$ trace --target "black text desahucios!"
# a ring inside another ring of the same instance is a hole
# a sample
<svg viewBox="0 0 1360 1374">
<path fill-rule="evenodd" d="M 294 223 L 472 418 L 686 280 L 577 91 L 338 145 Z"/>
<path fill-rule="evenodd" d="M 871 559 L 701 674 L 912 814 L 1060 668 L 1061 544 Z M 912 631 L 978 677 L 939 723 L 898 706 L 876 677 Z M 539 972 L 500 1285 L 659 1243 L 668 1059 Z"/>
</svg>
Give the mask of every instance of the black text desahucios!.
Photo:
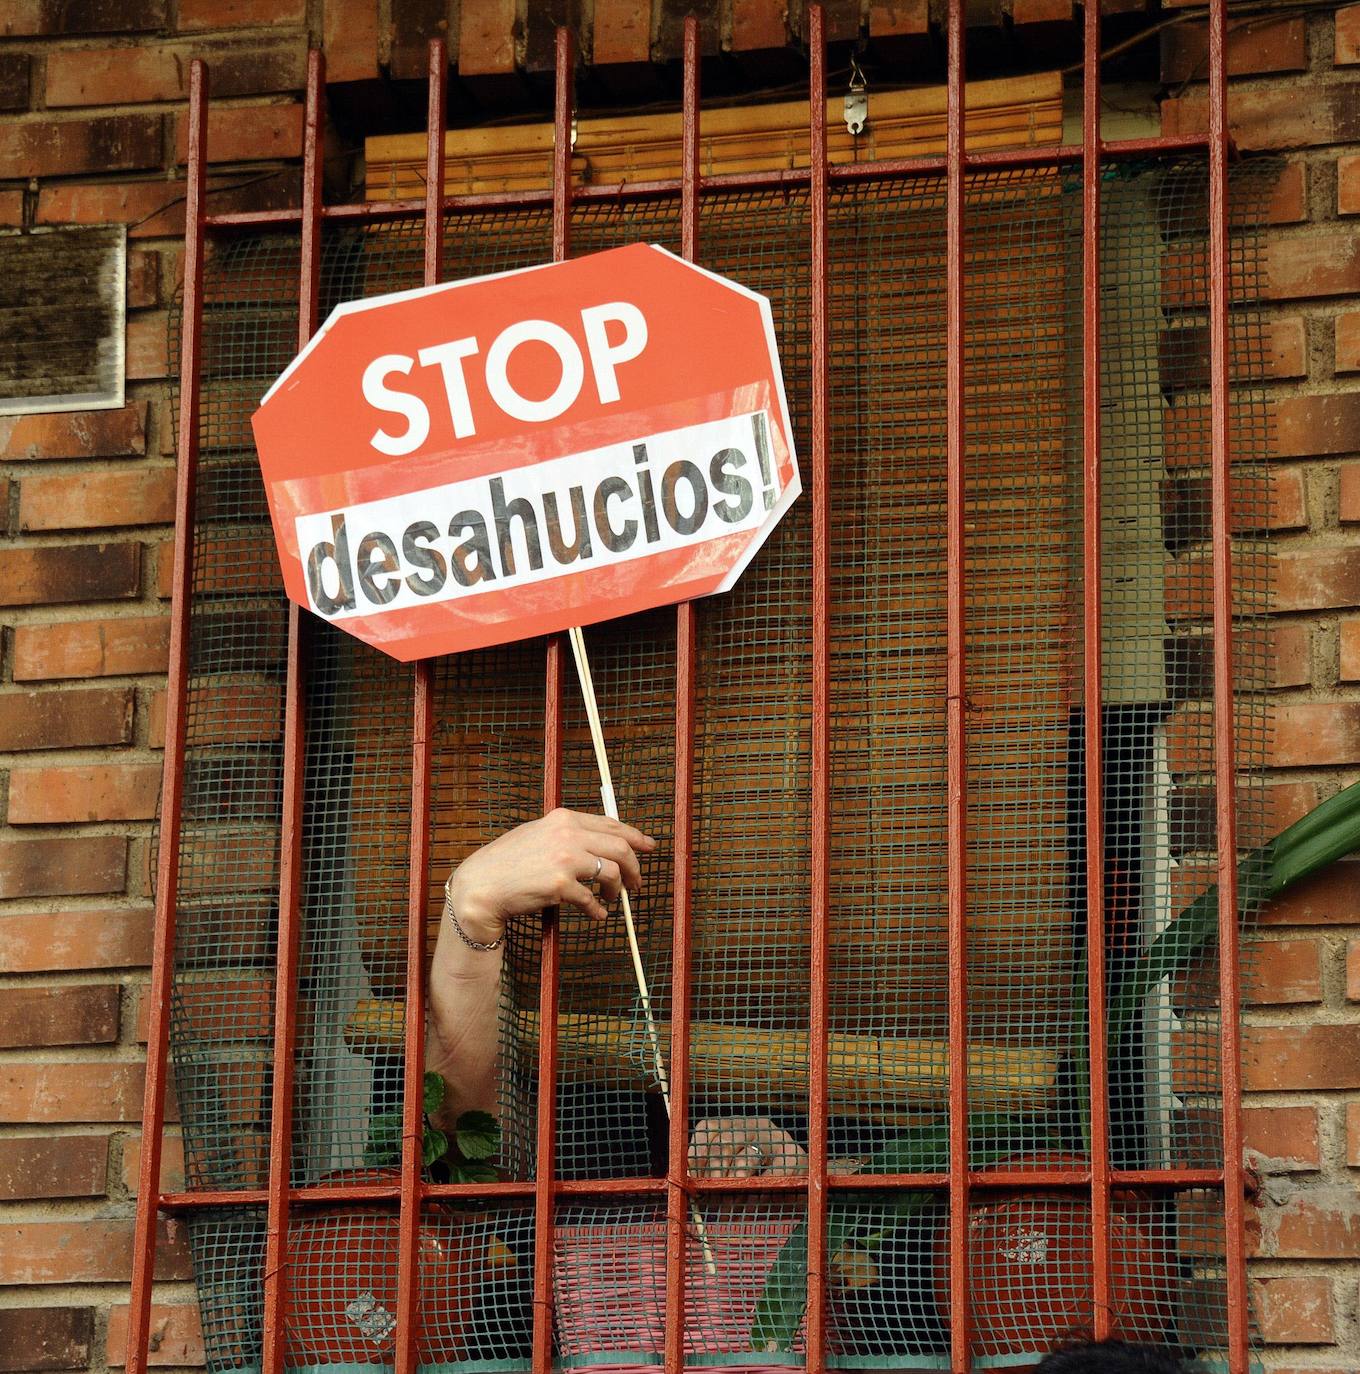
<svg viewBox="0 0 1360 1374">
<path fill-rule="evenodd" d="M 767 415 L 761 410 L 397 496 L 296 518 L 299 551 L 304 553 L 310 605 L 326 618 L 371 614 L 519 585 L 695 545 L 764 524 L 779 492 Z"/>
</svg>

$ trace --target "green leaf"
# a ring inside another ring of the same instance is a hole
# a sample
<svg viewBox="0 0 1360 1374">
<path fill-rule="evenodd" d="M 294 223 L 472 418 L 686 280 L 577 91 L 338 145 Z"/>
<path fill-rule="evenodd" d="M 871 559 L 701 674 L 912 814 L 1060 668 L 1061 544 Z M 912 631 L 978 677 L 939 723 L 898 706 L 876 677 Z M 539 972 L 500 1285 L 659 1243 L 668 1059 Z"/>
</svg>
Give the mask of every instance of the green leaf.
<svg viewBox="0 0 1360 1374">
<path fill-rule="evenodd" d="M 440 1159 L 444 1157 L 448 1150 L 449 1140 L 446 1133 L 427 1124 L 423 1127 L 422 1144 L 422 1162 L 424 1167 L 428 1168 Z"/>
<path fill-rule="evenodd" d="M 469 1111 L 460 1115 L 455 1124 L 455 1142 L 460 1155 L 466 1161 L 477 1161 L 490 1159 L 498 1152 L 501 1140 L 501 1129 L 498 1120 L 489 1113 L 482 1111 Z"/>
<path fill-rule="evenodd" d="M 387 1167 L 397 1164 L 400 1160 L 403 1119 L 401 1111 L 375 1114 L 370 1120 L 367 1146 L 364 1153 L 364 1163 L 370 1167 Z"/>
<path fill-rule="evenodd" d="M 494 1166 L 484 1162 L 467 1162 L 455 1164 L 450 1167 L 450 1181 L 458 1183 L 471 1183 L 496 1182 L 499 1176 Z"/>
<path fill-rule="evenodd" d="M 806 1221 L 797 1226 L 783 1246 L 769 1272 L 754 1311 L 749 1340 L 752 1350 L 764 1353 L 789 1349 L 801 1324 L 806 1306 L 807 1244 Z"/>
<path fill-rule="evenodd" d="M 1278 895 L 1294 884 L 1360 847 L 1360 782 L 1342 790 L 1239 862 L 1238 875 L 1240 905 L 1245 911 Z M 1147 996 L 1163 979 L 1183 973 L 1212 943 L 1218 932 L 1218 889 L 1214 886 L 1194 900 L 1154 939 L 1120 987 L 1110 1006 L 1109 1043 L 1113 1059 Z"/>
<path fill-rule="evenodd" d="M 426 1115 L 434 1114 L 444 1102 L 447 1089 L 445 1081 L 437 1072 L 425 1072 L 423 1080 L 423 1110 Z"/>
</svg>

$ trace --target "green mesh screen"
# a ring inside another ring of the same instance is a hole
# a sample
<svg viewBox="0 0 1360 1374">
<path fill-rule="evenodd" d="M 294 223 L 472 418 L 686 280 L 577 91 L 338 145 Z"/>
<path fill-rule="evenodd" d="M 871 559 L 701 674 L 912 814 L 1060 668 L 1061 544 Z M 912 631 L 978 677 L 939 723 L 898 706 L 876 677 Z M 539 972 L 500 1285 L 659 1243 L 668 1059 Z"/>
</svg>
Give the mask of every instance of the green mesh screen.
<svg viewBox="0 0 1360 1374">
<path fill-rule="evenodd" d="M 1080 1162 L 1088 1153 L 1083 872 L 1080 179 L 1041 169 L 972 179 L 967 221 L 969 1086 L 974 1165 Z M 839 189 L 830 204 L 832 781 L 830 1154 L 883 1170 L 945 1168 L 947 1099 L 944 742 L 944 220 L 941 182 L 922 178 Z M 269 234 L 218 243 L 208 268 L 179 921 L 171 1037 L 191 1188 L 260 1189 L 267 1177 L 286 611 L 248 423 L 252 408 L 295 351 L 297 239 Z M 1109 994 L 1114 1008 L 1148 945 L 1212 879 L 1214 855 L 1204 164 L 1111 169 L 1102 188 L 1104 742 Z M 806 1144 L 810 711 L 808 499 L 803 499 L 731 594 L 698 607 L 692 1122 L 769 1118 Z M 303 913 L 293 1183 L 341 1183 L 362 1166 L 371 1116 L 400 1106 L 412 672 L 309 617 Z M 621 931 L 564 918 L 558 1171 L 567 1178 L 638 1177 L 664 1171 L 665 1128 Z M 470 849 L 541 811 L 544 645 L 529 641 L 436 662 L 431 944 L 444 876 Z M 938 1194 L 839 1193 L 831 1203 L 830 1357 L 838 1367 L 947 1368 L 947 1222 Z M 1220 1159 L 1214 958 L 1187 953 L 1181 970 L 1127 1010 L 1110 1054 L 1111 1149 L 1119 1168 L 1214 1166 Z M 1018 1365 L 1093 1322 L 1087 1200 L 1046 1192 L 976 1195 L 970 1225 L 978 1368 Z M 685 1343 L 694 1364 L 799 1364 L 806 1261 L 800 1195 L 770 1193 L 703 1203 L 712 1266 L 690 1239 Z M 666 610 L 587 631 L 623 814 L 662 839 L 636 906 L 644 958 L 663 1020 L 669 1004 L 674 615 Z M 663 1340 L 665 1236 L 661 1203 L 605 1195 L 562 1202 L 554 1261 L 557 1353 L 564 1365 L 655 1365 Z M 421 1245 L 419 1358 L 427 1367 L 525 1368 L 531 1323 L 532 1209 L 520 1202 L 458 1211 L 427 1203 Z M 1264 745 L 1265 486 L 1253 463 L 1265 450 L 1256 235 L 1276 168 L 1261 162 L 1234 169 L 1234 388 L 1238 734 L 1244 847 L 1265 837 L 1248 779 Z M 391 1364 L 397 1230 L 390 1207 L 295 1207 L 287 1348 L 290 1368 Z M 1212 1354 L 1225 1340 L 1221 1201 L 1215 1193 L 1119 1192 L 1112 1224 L 1116 1331 Z M 807 198 L 795 191 L 705 196 L 702 261 L 770 296 L 806 468 L 810 369 Z M 264 1210 L 248 1206 L 199 1214 L 191 1229 L 210 1368 L 245 1369 L 259 1361 Z M 540 932 L 532 920 L 511 931 L 501 1020 L 506 1176 L 532 1177 Z M 420 284 L 419 221 L 327 231 L 321 306 Z M 487 274 L 550 256 L 546 212 L 460 214 L 447 224 L 448 276 Z M 578 254 L 639 238 L 678 246 L 677 205 L 664 201 L 578 207 L 571 241 Z M 566 802 L 597 809 L 597 785 L 580 696 L 567 685 Z"/>
</svg>

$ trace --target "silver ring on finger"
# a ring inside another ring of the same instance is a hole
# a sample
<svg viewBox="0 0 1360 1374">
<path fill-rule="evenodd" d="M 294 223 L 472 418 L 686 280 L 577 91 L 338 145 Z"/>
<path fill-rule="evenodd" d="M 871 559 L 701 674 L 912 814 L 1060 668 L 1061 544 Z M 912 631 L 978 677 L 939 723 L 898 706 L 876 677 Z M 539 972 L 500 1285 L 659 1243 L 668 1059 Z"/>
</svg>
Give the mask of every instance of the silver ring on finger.
<svg viewBox="0 0 1360 1374">
<path fill-rule="evenodd" d="M 763 1173 L 769 1162 L 765 1151 L 756 1142 L 748 1142 L 743 1148 L 743 1152 L 754 1152 L 754 1174 Z"/>
<path fill-rule="evenodd" d="M 603 867 L 604 861 L 602 857 L 596 855 L 596 862 L 595 869 L 590 881 L 593 883 L 599 880 Z"/>
</svg>

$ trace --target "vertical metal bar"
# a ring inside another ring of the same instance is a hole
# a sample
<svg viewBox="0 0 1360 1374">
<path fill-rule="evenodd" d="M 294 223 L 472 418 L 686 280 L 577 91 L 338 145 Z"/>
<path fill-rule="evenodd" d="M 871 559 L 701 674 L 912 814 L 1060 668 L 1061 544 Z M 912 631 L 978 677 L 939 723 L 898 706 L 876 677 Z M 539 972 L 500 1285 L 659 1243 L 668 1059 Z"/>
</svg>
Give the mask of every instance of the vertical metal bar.
<svg viewBox="0 0 1360 1374">
<path fill-rule="evenodd" d="M 127 1341 L 127 1368 L 131 1374 L 145 1374 L 148 1358 L 150 1300 L 154 1273 L 168 1060 L 169 1013 L 177 912 L 178 861 L 180 852 L 189 657 L 189 619 L 192 579 L 194 498 L 199 445 L 204 239 L 203 217 L 207 154 L 208 68 L 197 58 L 190 64 L 183 305 L 172 593 L 159 840 L 155 896 L 155 935 L 148 999 L 147 1057 Z"/>
<path fill-rule="evenodd" d="M 534 1374 L 550 1374 L 552 1365 L 555 1138 L 558 1049 L 558 991 L 560 979 L 560 951 L 557 910 L 551 907 L 543 913 L 539 1010 L 538 1102 L 536 1148 L 532 1363 Z M 571 30 L 564 26 L 556 31 L 556 53 L 553 168 L 553 260 L 562 261 L 570 254 L 571 144 L 575 47 Z M 544 778 L 544 809 L 551 810 L 562 803 L 562 711 L 564 654 L 561 634 L 550 636 L 546 650 Z"/>
<path fill-rule="evenodd" d="M 430 837 L 431 738 L 433 731 L 432 669 L 429 660 L 420 661 L 414 671 L 405 1004 L 411 1011 L 404 1020 L 403 1138 L 399 1221 L 396 1374 L 414 1374 L 418 1358 L 419 1241 L 422 1204 L 423 1085 L 425 1052 L 425 958 Z M 424 285 L 436 284 L 442 274 L 445 104 L 447 61 L 444 40 L 435 38 L 428 47 L 427 149 L 424 214 Z"/>
<path fill-rule="evenodd" d="M 829 746 L 830 684 L 829 574 L 830 543 L 828 449 L 829 419 L 828 352 L 828 168 L 826 116 L 826 40 L 824 8 L 819 4 L 809 7 L 810 87 L 809 91 L 810 201 L 812 564 L 811 894 L 809 1038 L 809 1074 L 806 1363 L 809 1371 L 824 1370 L 826 1355 L 827 1124 L 830 805 Z"/>
<path fill-rule="evenodd" d="M 1089 1118 L 1091 1164 L 1094 1331 L 1097 1340 L 1111 1335 L 1110 1250 L 1110 1180 L 1105 956 L 1106 938 L 1103 797 L 1102 684 L 1103 654 L 1101 501 L 1102 497 L 1100 223 L 1100 6 L 1091 0 L 1084 7 L 1082 271 L 1083 349 L 1083 457 L 1084 747 Z"/>
<path fill-rule="evenodd" d="M 670 1106 L 667 1211 L 667 1267 L 664 1366 L 667 1374 L 680 1374 L 683 1368 L 687 1241 L 689 1211 L 687 1153 L 691 994 L 694 694 L 696 636 L 694 603 L 685 601 L 676 608 L 676 688 L 673 799 L 673 919 L 670 1060 L 669 1072 Z M 699 22 L 693 14 L 686 16 L 683 35 L 683 76 L 681 193 L 681 253 L 689 261 L 697 259 L 699 230 L 700 100 Z"/>
<path fill-rule="evenodd" d="M 968 1203 L 967 990 L 967 804 L 965 631 L 965 398 L 964 394 L 965 38 L 964 0 L 948 0 L 946 197 L 946 636 L 948 1029 L 949 1099 L 949 1269 L 951 1370 L 963 1374 L 970 1368 Z"/>
<path fill-rule="evenodd" d="M 284 1367 L 287 1312 L 288 1224 L 288 1190 L 290 1182 L 296 1036 L 305 752 L 305 630 L 299 606 L 289 603 L 280 835 L 279 918 L 275 987 L 270 1147 L 265 1260 L 262 1366 L 265 1374 L 280 1374 Z M 325 70 L 323 53 L 309 50 L 304 121 L 304 161 L 299 290 L 298 350 L 304 348 L 317 329 L 320 262 Z"/>
<path fill-rule="evenodd" d="M 1209 16 L 1209 224 L 1208 263 L 1211 417 L 1211 501 L 1213 674 L 1219 958 L 1220 1038 L 1224 1168 L 1224 1193 L 1230 1374 L 1248 1374 L 1248 1311 L 1246 1278 L 1241 1068 L 1236 793 L 1232 637 L 1233 632 L 1229 420 L 1229 242 L 1227 196 L 1228 139 L 1226 69 L 1226 0 L 1211 0 Z"/>
</svg>

